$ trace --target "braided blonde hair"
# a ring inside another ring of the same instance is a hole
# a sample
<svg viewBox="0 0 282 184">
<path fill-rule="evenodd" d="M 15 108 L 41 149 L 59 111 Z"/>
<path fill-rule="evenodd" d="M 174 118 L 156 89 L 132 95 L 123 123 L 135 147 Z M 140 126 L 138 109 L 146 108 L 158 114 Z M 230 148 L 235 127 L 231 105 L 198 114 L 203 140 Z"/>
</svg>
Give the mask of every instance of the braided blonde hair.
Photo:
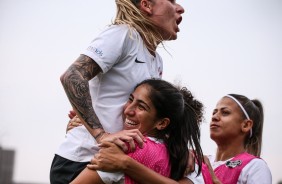
<svg viewBox="0 0 282 184">
<path fill-rule="evenodd" d="M 158 44 L 163 42 L 163 39 L 161 35 L 158 31 L 159 30 L 157 26 L 152 23 L 140 10 L 138 7 L 140 6 L 140 0 L 115 0 L 117 7 L 117 12 L 116 17 L 113 24 L 117 25 L 120 24 L 126 24 L 130 26 L 131 28 L 135 28 L 139 33 L 145 42 L 146 46 L 150 51 L 155 52 L 156 47 L 157 48 Z"/>
</svg>

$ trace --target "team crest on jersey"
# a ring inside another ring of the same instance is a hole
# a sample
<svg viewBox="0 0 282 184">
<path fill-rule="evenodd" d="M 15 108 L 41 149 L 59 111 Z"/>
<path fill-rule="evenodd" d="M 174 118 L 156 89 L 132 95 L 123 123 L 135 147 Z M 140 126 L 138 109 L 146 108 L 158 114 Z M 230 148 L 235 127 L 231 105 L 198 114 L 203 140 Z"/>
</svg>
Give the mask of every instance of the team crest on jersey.
<svg viewBox="0 0 282 184">
<path fill-rule="evenodd" d="M 233 161 L 227 161 L 225 165 L 230 168 L 234 168 L 241 165 L 242 163 L 242 161 L 240 160 L 235 160 Z"/>
</svg>

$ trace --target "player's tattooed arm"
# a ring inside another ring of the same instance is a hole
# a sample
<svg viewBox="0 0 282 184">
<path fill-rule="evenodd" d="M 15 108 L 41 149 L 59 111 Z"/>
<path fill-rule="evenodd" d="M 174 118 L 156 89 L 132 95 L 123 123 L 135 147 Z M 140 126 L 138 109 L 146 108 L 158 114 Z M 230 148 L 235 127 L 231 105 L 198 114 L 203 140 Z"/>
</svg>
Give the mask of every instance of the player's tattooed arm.
<svg viewBox="0 0 282 184">
<path fill-rule="evenodd" d="M 103 128 L 95 112 L 94 111 L 90 94 L 89 85 L 88 81 L 95 77 L 99 73 L 101 72 L 101 69 L 94 60 L 89 57 L 84 55 L 80 55 L 80 56 L 67 70 L 61 77 L 60 79 L 67 95 L 71 104 L 76 111 L 77 115 L 82 118 L 82 121 L 88 125 L 87 129 L 91 128 L 93 131 L 89 132 L 95 137 L 103 130 Z"/>
</svg>

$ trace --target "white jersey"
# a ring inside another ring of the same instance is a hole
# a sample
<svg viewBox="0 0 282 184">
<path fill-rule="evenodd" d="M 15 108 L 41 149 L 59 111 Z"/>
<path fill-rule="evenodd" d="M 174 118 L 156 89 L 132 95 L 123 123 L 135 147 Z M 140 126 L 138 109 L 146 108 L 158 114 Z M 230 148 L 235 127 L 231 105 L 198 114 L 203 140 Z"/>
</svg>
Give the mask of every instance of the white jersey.
<svg viewBox="0 0 282 184">
<path fill-rule="evenodd" d="M 140 35 L 134 28 L 130 28 L 126 25 L 111 25 L 104 30 L 98 37 L 94 39 L 83 54 L 91 58 L 99 65 L 103 72 L 99 74 L 89 82 L 90 91 L 94 109 L 105 131 L 111 133 L 119 131 L 123 129 L 122 114 L 122 107 L 128 99 L 129 95 L 137 84 L 146 79 L 151 78 L 161 78 L 163 69 L 162 58 L 156 52 L 156 56 L 151 55 L 145 46 L 143 41 Z M 65 139 L 59 148 L 56 154 L 67 159 L 78 162 L 89 162 L 98 149 L 97 144 L 95 140 L 83 125 L 69 131 L 66 135 Z"/>
<path fill-rule="evenodd" d="M 242 170 L 240 174 L 238 179 L 237 184 L 271 184 L 272 182 L 272 176 L 269 168 L 263 159 L 255 158 L 249 162 Z M 204 184 L 204 180 L 202 174 L 200 174 L 197 178 L 195 172 L 192 172 L 194 173 L 188 175 L 187 178 L 188 178 L 195 184 Z M 209 155 L 208 157 L 210 162 L 213 169 L 214 170 L 218 167 L 224 164 L 226 164 L 227 161 L 232 159 L 232 158 L 225 161 L 215 161 L 215 156 Z M 195 168 L 195 170 L 197 169 L 199 168 Z"/>
</svg>

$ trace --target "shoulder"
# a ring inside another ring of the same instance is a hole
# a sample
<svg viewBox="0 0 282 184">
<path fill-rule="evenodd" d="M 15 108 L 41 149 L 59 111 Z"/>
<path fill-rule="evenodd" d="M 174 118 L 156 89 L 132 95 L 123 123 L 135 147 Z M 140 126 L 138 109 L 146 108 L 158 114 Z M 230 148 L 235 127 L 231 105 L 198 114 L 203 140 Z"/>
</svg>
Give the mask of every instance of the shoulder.
<svg viewBox="0 0 282 184">
<path fill-rule="evenodd" d="M 259 158 L 255 158 L 249 162 L 245 167 L 246 169 L 255 170 L 253 169 L 262 170 L 269 170 L 269 168 L 267 164 L 263 159 Z"/>
<path fill-rule="evenodd" d="M 151 149 L 156 149 L 156 151 L 159 150 L 159 151 L 162 150 L 166 151 L 167 150 L 166 146 L 163 142 L 162 140 L 159 140 L 155 138 L 150 137 L 146 137 L 146 142 L 145 142 L 143 150 L 146 151 L 152 150 L 149 152 L 153 152 L 151 153 L 155 152 Z"/>
<path fill-rule="evenodd" d="M 265 184 L 272 183 L 272 176 L 269 168 L 266 162 L 262 159 L 258 158 L 255 158 L 249 162 L 243 169 L 242 171 L 239 179 L 242 181 L 248 181 L 248 183 L 257 183 L 259 180 L 261 184 Z"/>
<path fill-rule="evenodd" d="M 119 24 L 121 25 L 109 25 L 103 30 L 101 34 L 117 35 L 119 39 L 120 38 L 124 36 L 129 36 L 133 38 L 135 38 L 139 37 L 139 35 L 135 28 L 128 26 L 130 25 L 123 24 Z"/>
<path fill-rule="evenodd" d="M 165 144 L 156 142 L 150 139 L 146 139 L 146 141 L 143 148 L 140 148 L 137 146 L 135 151 L 128 153 L 128 155 L 139 162 L 144 164 L 147 166 L 160 165 L 167 166 L 169 163 L 169 155 L 166 148 Z"/>
<path fill-rule="evenodd" d="M 129 155 L 133 155 L 138 154 L 138 155 L 143 154 L 147 155 L 145 156 L 154 155 L 159 156 L 161 157 L 167 154 L 167 149 L 165 144 L 160 141 L 157 140 L 153 138 L 150 138 L 146 137 L 146 142 L 144 142 L 144 146 L 143 148 L 139 148 L 136 144 L 136 150 L 133 152 L 129 153 Z"/>
</svg>

